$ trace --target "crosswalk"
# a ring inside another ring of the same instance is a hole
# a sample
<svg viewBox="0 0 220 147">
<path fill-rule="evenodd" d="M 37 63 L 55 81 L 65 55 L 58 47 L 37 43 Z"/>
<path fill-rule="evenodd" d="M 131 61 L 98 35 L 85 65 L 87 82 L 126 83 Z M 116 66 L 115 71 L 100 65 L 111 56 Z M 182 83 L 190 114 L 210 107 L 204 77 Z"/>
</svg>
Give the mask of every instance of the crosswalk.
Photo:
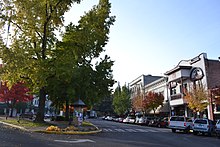
<svg viewBox="0 0 220 147">
<path fill-rule="evenodd" d="M 137 128 L 133 129 L 129 128 L 123 128 L 125 129 L 119 128 L 102 128 L 103 132 L 128 132 L 133 133 L 131 132 L 135 133 L 140 132 L 144 133 L 147 132 L 145 133 L 150 132 L 155 132 L 153 133 L 160 132 L 170 132 L 170 129 L 161 129 L 147 128 L 148 129 L 142 128 L 144 129 L 140 128 L 141 129 Z"/>
</svg>

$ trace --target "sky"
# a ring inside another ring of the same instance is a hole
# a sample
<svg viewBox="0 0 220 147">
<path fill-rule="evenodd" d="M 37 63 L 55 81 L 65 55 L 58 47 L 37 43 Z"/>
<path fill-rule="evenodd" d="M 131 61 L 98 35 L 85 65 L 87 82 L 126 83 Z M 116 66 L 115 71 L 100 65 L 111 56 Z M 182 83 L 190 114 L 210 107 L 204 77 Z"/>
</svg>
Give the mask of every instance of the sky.
<svg viewBox="0 0 220 147">
<path fill-rule="evenodd" d="M 110 0 L 112 8 L 111 9 L 111 15 L 116 16 L 116 21 L 110 30 L 109 41 L 105 48 L 106 50 L 105 54 L 108 54 L 114 62 L 113 73 L 114 79 L 122 85 L 130 83 L 130 82 L 143 74 L 147 75 L 150 74 L 154 76 L 164 76 L 165 72 L 170 70 L 176 66 L 180 60 L 186 60 L 191 59 L 197 56 L 201 53 L 207 53 L 207 58 L 217 60 L 220 55 L 220 0 Z M 65 14 L 65 22 L 66 26 L 70 22 L 77 23 L 81 16 L 93 6 L 98 4 L 99 0 L 84 0 L 79 4 L 74 4 L 69 12 Z"/>
</svg>

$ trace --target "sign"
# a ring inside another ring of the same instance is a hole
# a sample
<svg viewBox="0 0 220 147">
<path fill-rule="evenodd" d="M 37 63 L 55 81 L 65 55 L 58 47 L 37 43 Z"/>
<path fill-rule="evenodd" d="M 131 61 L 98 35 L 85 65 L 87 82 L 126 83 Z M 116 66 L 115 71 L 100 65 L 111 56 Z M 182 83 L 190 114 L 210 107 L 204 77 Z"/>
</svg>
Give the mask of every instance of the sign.
<svg viewBox="0 0 220 147">
<path fill-rule="evenodd" d="M 201 80 L 202 79 L 204 75 L 203 71 L 200 67 L 196 67 L 192 69 L 190 75 L 190 80 L 193 81 Z"/>
</svg>

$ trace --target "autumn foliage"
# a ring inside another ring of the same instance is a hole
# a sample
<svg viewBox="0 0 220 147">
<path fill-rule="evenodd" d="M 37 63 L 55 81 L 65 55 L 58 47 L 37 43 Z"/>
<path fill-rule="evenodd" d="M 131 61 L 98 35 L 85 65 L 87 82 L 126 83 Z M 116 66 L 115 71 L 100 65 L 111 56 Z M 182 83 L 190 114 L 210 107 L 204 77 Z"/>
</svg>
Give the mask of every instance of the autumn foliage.
<svg viewBox="0 0 220 147">
<path fill-rule="evenodd" d="M 132 100 L 132 108 L 136 111 L 141 111 L 143 107 L 142 106 L 143 97 L 140 93 L 136 95 Z"/>
<path fill-rule="evenodd" d="M 184 93 L 185 94 L 184 98 L 187 102 L 188 103 L 188 107 L 195 112 L 203 112 L 207 107 L 209 103 L 208 102 L 208 92 L 205 90 L 204 86 L 200 85 L 196 85 L 188 91 L 185 90 Z"/>
<path fill-rule="evenodd" d="M 150 91 L 144 98 L 143 103 L 143 107 L 145 110 L 150 109 L 154 111 L 154 115 L 156 110 L 160 105 L 163 105 L 164 98 L 163 94 L 159 93 L 152 92 Z"/>
<path fill-rule="evenodd" d="M 0 100 L 1 102 L 5 102 L 8 106 L 9 107 L 13 109 L 16 103 L 21 102 L 27 102 L 33 99 L 33 96 L 29 94 L 28 95 L 29 89 L 26 87 L 25 87 L 24 83 L 20 82 L 17 83 L 11 86 L 13 87 L 10 88 L 8 87 L 6 82 L 1 82 L 0 93 Z"/>
</svg>

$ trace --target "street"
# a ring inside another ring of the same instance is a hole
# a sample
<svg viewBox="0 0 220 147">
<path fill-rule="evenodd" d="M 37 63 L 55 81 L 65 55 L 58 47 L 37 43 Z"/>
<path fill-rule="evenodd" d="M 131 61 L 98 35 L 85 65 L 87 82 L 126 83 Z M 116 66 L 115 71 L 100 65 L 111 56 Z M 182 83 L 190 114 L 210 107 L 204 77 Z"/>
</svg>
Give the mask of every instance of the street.
<svg viewBox="0 0 220 147">
<path fill-rule="evenodd" d="M 101 133 L 89 135 L 66 135 L 48 134 L 34 133 L 26 132 L 16 129 L 11 128 L 7 126 L 0 124 L 0 132 L 1 147 L 19 147 L 17 146 L 26 147 L 48 147 L 55 147 L 66 146 L 64 147 L 73 146 L 82 146 L 101 147 L 105 146 L 124 147 L 143 147 L 147 146 L 172 147 L 172 146 L 179 147 L 187 146 L 188 147 L 215 147 L 219 146 L 220 141 L 217 137 L 199 136 L 195 136 L 191 134 L 185 134 L 180 132 L 172 133 L 170 129 L 162 128 L 158 128 L 128 124 L 124 124 L 115 122 L 98 119 L 90 119 L 88 120 L 103 130 Z"/>
</svg>

